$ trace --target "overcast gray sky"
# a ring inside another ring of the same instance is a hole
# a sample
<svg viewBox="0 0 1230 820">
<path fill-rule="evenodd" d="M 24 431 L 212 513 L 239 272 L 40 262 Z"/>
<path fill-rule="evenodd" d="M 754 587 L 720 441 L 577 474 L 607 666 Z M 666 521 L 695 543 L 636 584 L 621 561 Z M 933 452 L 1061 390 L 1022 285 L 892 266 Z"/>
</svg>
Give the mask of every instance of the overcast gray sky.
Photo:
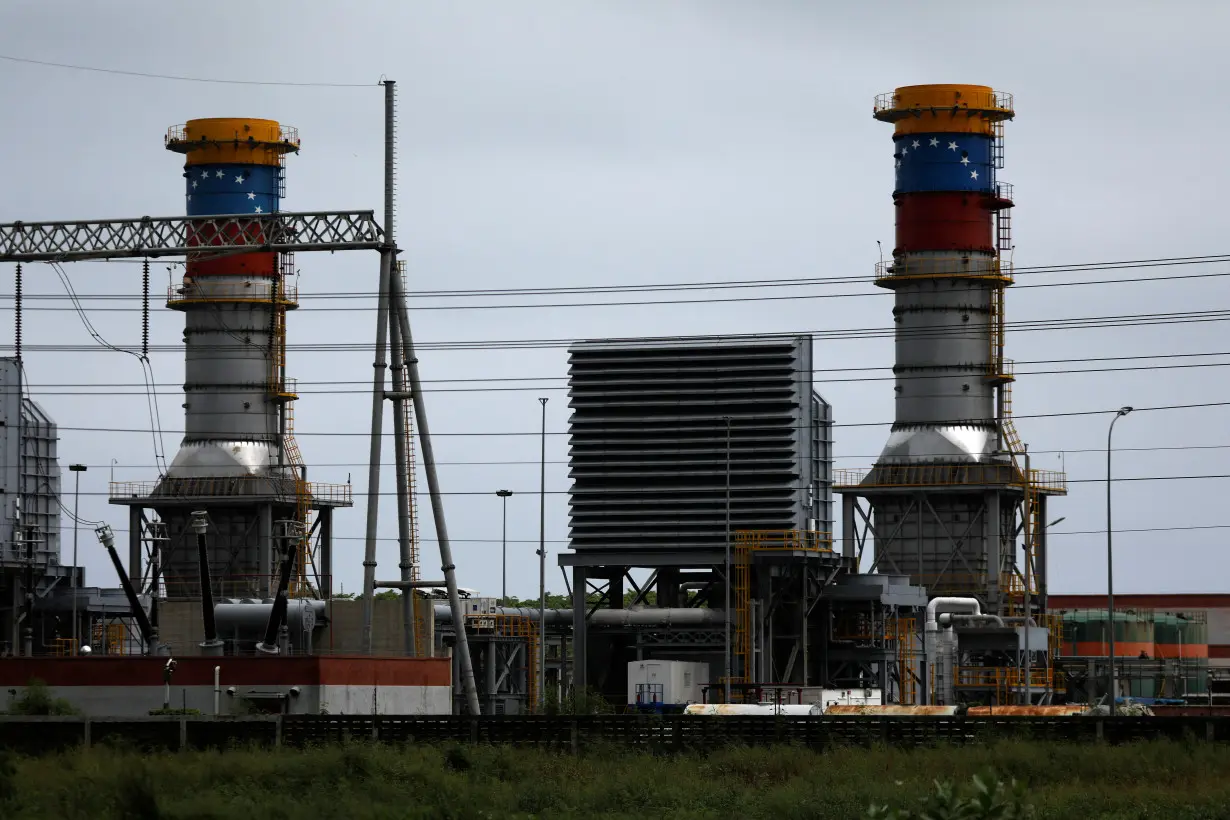
<svg viewBox="0 0 1230 820">
<path fill-rule="evenodd" d="M 892 129 L 870 118 L 873 96 L 899 85 L 948 82 L 987 84 L 1015 94 L 1018 117 L 1007 129 L 1005 180 L 1015 184 L 1014 235 L 1018 267 L 1226 253 L 1223 198 L 1230 185 L 1224 154 L 1227 5 L 1204 2 L 877 3 L 523 0 L 519 2 L 184 3 L 5 0 L 0 4 L 0 55 L 123 70 L 223 79 L 371 84 L 363 88 L 300 88 L 166 81 L 0 61 L 0 222 L 183 213 L 182 159 L 161 148 L 166 127 L 197 117 L 269 117 L 300 128 L 303 152 L 289 160 L 287 210 L 381 208 L 381 75 L 398 80 L 400 111 L 398 234 L 414 290 L 565 286 L 871 275 L 879 241 L 892 248 Z M 426 398 L 434 432 L 435 444 L 445 491 L 446 507 L 461 585 L 499 594 L 499 487 L 519 492 L 509 501 L 510 593 L 537 593 L 538 437 L 539 421 L 538 396 L 548 396 L 547 431 L 566 432 L 565 350 L 423 350 L 422 377 L 438 389 Z M 888 328 L 891 296 L 866 283 L 782 290 L 799 299 L 689 305 L 476 309 L 481 304 L 568 301 L 559 297 L 416 299 L 412 320 L 422 345 L 464 341 Z M 39 345 L 92 343 L 63 301 L 29 300 L 25 338 L 31 391 L 62 427 L 148 427 L 140 369 L 134 358 L 108 352 L 37 351 Z M 1105 589 L 1105 432 L 1109 415 L 1019 420 L 1037 467 L 1068 469 L 1073 492 L 1053 505 L 1052 592 L 1095 592 Z M 1121 362 L 1135 371 L 1024 375 L 1014 390 L 1017 415 L 1229 400 L 1223 357 Z M 366 440 L 317 434 L 366 431 L 371 400 L 361 392 L 372 371 L 367 347 L 340 352 L 290 351 L 290 371 L 303 382 L 357 382 L 304 389 L 296 411 L 300 446 L 316 480 L 365 484 Z M 1133 415 L 1116 426 L 1116 474 L 1124 476 L 1222 475 L 1230 448 L 1226 407 Z M 1007 318 L 1019 321 L 1224 309 L 1227 281 L 1212 278 L 1010 290 Z M 1116 534 L 1117 589 L 1127 592 L 1227 591 L 1224 528 Z M 1205 322 L 1009 334 L 1008 355 L 1022 363 L 1074 358 L 1227 352 L 1224 323 Z M 312 294 L 375 290 L 375 254 L 299 255 L 304 308 L 290 318 L 289 342 L 371 344 L 374 299 L 312 300 Z M 817 388 L 833 403 L 838 424 L 892 419 L 891 339 L 816 341 Z M 1126 482 L 1116 487 L 1116 529 L 1230 526 L 1225 479 Z M 119 480 L 155 479 L 150 434 L 97 434 L 61 429 L 61 463 L 84 462 L 82 516 L 124 527 L 123 511 L 104 503 L 109 464 Z M 127 301 L 89 302 L 91 320 L 110 342 L 140 345 L 140 266 L 98 262 L 68 267 L 79 293 L 132 295 Z M 563 591 L 555 560 L 567 537 L 567 436 L 552 435 L 547 446 L 549 588 Z M 338 578 L 348 592 L 361 586 L 362 499 L 338 518 Z M 154 355 L 164 427 L 182 430 L 182 352 Z M 1227 272 L 1223 265 L 1020 276 L 1019 285 Z M 837 430 L 838 466 L 869 466 L 887 438 L 887 425 Z M 381 505 L 380 575 L 396 573 L 394 504 Z M 88 533 L 81 552 L 90 583 L 114 583 L 106 558 Z M 156 304 L 153 343 L 177 346 L 183 317 Z M 63 294 L 53 270 L 38 264 L 27 275 L 28 294 Z M 425 495 L 420 502 L 427 577 L 439 566 Z M 878 380 L 830 382 L 826 368 L 875 367 Z M 118 383 L 123 395 L 66 395 L 83 389 L 51 386 Z M 1100 365 L 1019 364 L 1019 371 L 1083 369 Z M 11 265 L 0 282 L 11 312 Z M 165 265 L 156 265 L 156 294 L 168 283 Z M 1219 364 L 1153 371 L 1156 364 Z M 530 382 L 438 381 L 532 378 Z M 168 457 L 180 436 L 166 435 Z"/>
</svg>

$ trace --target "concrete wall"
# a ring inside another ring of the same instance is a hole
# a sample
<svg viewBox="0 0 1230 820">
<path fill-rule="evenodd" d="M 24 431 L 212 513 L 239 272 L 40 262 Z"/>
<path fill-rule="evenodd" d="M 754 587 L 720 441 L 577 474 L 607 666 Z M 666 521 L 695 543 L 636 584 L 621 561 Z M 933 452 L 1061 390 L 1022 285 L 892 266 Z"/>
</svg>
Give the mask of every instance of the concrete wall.
<svg viewBox="0 0 1230 820">
<path fill-rule="evenodd" d="M 451 714 L 451 667 L 449 659 L 421 658 L 321 657 L 215 657 L 185 656 L 178 659 L 170 687 L 170 707 L 195 709 L 206 715 L 215 714 L 214 669 L 219 668 L 219 715 L 238 715 L 264 712 L 298 714 L 439 714 Z M 163 657 L 104 657 L 8 659 L 0 662 L 0 684 L 3 688 L 5 708 L 24 693 L 34 678 L 47 683 L 53 697 L 63 698 L 89 717 L 145 716 L 164 705 Z"/>
</svg>

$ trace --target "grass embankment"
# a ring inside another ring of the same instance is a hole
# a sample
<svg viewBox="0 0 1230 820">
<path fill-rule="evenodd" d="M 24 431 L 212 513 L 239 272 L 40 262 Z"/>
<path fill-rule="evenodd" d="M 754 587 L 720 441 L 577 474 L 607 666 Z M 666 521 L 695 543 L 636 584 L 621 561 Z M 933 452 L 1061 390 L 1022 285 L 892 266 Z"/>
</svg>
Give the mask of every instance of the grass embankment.
<svg viewBox="0 0 1230 820">
<path fill-rule="evenodd" d="M 300 752 L 251 750 L 149 756 L 101 748 L 36 759 L 0 759 L 0 817 L 148 820 L 152 818 L 459 818 L 574 817 L 597 818 L 834 818 L 848 820 L 864 817 L 870 804 L 909 807 L 934 790 L 933 779 L 963 784 L 988 768 L 1026 784 L 1035 816 L 1046 820 L 1157 818 L 1176 820 L 1230 817 L 1230 748 L 1161 742 L 1122 747 L 1006 743 L 990 747 L 850 750 L 820 754 L 792 748 L 723 750 L 706 757 L 655 757 L 609 749 L 573 756 L 503 747 L 329 747 Z"/>
</svg>

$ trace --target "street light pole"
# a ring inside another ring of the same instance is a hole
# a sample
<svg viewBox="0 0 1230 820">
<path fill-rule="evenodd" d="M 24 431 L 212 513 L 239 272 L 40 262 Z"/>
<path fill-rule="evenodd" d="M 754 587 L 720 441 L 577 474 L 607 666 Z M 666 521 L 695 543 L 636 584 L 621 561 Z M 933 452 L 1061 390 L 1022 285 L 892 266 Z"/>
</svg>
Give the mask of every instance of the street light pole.
<svg viewBox="0 0 1230 820">
<path fill-rule="evenodd" d="M 73 555 L 71 571 L 72 585 L 72 637 L 73 655 L 77 655 L 79 651 L 78 645 L 79 633 L 77 604 L 78 578 L 78 543 L 79 521 L 79 485 L 80 473 L 86 471 L 87 467 L 81 464 L 73 464 L 68 467 L 74 474 L 75 485 L 74 490 L 74 509 L 73 516 L 74 522 Z"/>
<path fill-rule="evenodd" d="M 1111 471 L 1112 437 L 1114 426 L 1118 419 L 1133 411 L 1132 407 L 1126 406 L 1119 409 L 1111 422 L 1108 430 L 1107 447 L 1107 561 L 1108 587 L 1109 648 L 1109 712 L 1112 717 L 1115 713 L 1117 689 L 1115 666 L 1115 616 L 1113 579 L 1112 522 L 1111 500 L 1112 496 L 1112 475 Z"/>
<path fill-rule="evenodd" d="M 540 596 L 539 629 L 538 699 L 538 709 L 541 714 L 545 705 L 545 667 L 546 663 L 545 606 L 545 446 L 545 410 L 548 399 L 543 397 L 539 399 L 542 409 L 541 453 L 540 466 L 540 546 L 538 551 L 540 560 Z"/>
<path fill-rule="evenodd" d="M 513 494 L 511 490 L 502 489 L 497 491 L 496 495 L 502 499 L 502 585 L 501 606 L 507 605 L 507 593 L 506 584 L 507 580 L 506 565 L 506 520 L 507 498 Z"/>
<path fill-rule="evenodd" d="M 726 431 L 726 470 L 725 503 L 725 609 L 724 617 L 725 625 L 725 672 L 724 703 L 731 704 L 732 649 L 731 642 L 731 431 L 732 419 L 728 415 L 725 419 Z"/>
</svg>

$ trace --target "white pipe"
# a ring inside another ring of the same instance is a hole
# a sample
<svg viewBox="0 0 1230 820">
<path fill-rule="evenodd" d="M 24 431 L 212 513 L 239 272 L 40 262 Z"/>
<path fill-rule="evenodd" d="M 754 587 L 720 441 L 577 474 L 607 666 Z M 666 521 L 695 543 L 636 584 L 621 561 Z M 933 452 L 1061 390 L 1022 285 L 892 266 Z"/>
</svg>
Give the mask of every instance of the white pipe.
<svg viewBox="0 0 1230 820">
<path fill-rule="evenodd" d="M 220 666 L 215 666 L 214 671 L 214 716 L 220 716 Z"/>
<path fill-rule="evenodd" d="M 927 604 L 924 638 L 924 657 L 934 671 L 935 687 L 947 702 L 956 693 L 951 684 L 951 665 L 947 661 L 956 655 L 955 632 L 952 637 L 950 651 L 940 652 L 941 644 L 937 619 L 937 613 L 942 610 L 945 612 L 964 611 L 968 614 L 978 616 L 982 615 L 979 601 L 970 597 L 936 597 Z M 928 699 L 932 700 L 936 692 L 931 692 Z M 941 659 L 941 653 L 947 657 Z"/>
<path fill-rule="evenodd" d="M 945 627 L 953 625 L 958 622 L 969 622 L 988 621 L 993 623 L 1000 628 L 1006 628 L 1006 621 L 998 615 L 986 614 L 971 614 L 949 613 L 943 613 L 938 616 L 939 625 Z"/>
<path fill-rule="evenodd" d="M 958 612 L 965 611 L 973 615 L 981 615 L 980 604 L 977 599 L 970 597 L 938 597 L 933 599 L 927 604 L 926 615 L 926 632 L 938 632 L 937 613 L 941 610 L 947 612 Z"/>
</svg>

